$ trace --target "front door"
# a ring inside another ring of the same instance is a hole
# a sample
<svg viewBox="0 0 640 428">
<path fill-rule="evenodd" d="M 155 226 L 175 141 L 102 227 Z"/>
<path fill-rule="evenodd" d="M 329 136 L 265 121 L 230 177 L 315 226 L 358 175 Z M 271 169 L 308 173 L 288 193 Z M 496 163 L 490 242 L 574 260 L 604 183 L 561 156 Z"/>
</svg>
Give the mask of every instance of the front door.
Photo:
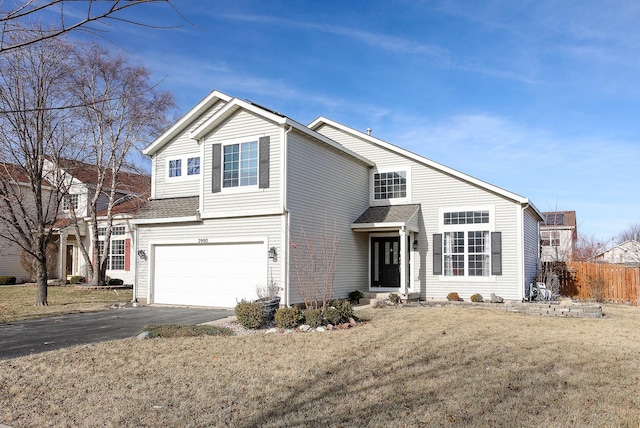
<svg viewBox="0 0 640 428">
<path fill-rule="evenodd" d="M 390 288 L 400 288 L 400 268 L 401 264 L 400 245 L 400 237 L 371 237 L 371 287 Z"/>
<path fill-rule="evenodd" d="M 66 276 L 72 276 L 73 274 L 73 252 L 74 246 L 72 245 L 67 245 L 66 248 L 66 268 L 65 270 Z"/>
</svg>

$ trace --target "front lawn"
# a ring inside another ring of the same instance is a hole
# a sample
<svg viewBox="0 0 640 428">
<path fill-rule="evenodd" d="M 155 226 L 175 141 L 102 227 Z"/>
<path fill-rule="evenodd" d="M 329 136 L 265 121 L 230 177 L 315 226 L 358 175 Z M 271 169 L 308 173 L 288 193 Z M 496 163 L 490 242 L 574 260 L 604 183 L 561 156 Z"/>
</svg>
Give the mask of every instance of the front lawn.
<svg viewBox="0 0 640 428">
<path fill-rule="evenodd" d="M 47 426 L 226 426 L 243 427 L 266 426 L 295 427 L 320 426 L 343 427 L 376 426 L 384 427 L 419 426 L 636 426 L 640 425 L 640 340 L 640 312 L 639 308 L 606 306 L 604 319 L 549 318 L 467 307 L 389 308 L 358 312 L 371 321 L 358 328 L 329 332 L 254 335 L 230 337 L 218 336 L 141 340 L 131 339 L 82 346 L 25 357 L 0 361 L 0 422 L 16 427 Z"/>
<path fill-rule="evenodd" d="M 37 290 L 35 286 L 0 286 L 0 323 L 73 313 L 104 310 L 116 304 L 125 304 L 132 300 L 132 289 L 113 290 L 91 289 L 77 289 L 72 286 L 48 286 L 48 306 L 34 306 Z"/>
</svg>

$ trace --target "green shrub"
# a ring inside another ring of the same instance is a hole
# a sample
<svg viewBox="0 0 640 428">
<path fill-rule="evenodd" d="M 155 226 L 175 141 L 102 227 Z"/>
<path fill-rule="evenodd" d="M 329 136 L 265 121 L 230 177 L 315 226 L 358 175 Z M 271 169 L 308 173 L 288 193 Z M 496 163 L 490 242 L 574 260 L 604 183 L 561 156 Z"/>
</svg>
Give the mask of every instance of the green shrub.
<svg viewBox="0 0 640 428">
<path fill-rule="evenodd" d="M 0 285 L 12 285 L 16 284 L 16 277 L 12 276 L 0 276 Z"/>
<path fill-rule="evenodd" d="M 350 318 L 354 316 L 353 308 L 352 308 L 351 304 L 348 300 L 344 299 L 338 299 L 333 302 L 332 307 L 336 308 L 340 315 L 342 322 L 346 322 Z"/>
<path fill-rule="evenodd" d="M 112 278 L 110 279 L 109 279 L 107 283 L 110 285 L 114 286 L 123 285 L 124 281 L 122 279 Z"/>
<path fill-rule="evenodd" d="M 452 292 L 447 295 L 447 300 L 450 301 L 463 301 L 463 299 L 459 297 L 458 293 L 456 292 Z"/>
<path fill-rule="evenodd" d="M 304 323 L 314 328 L 318 327 L 323 325 L 323 317 L 321 309 L 307 309 L 303 311 Z"/>
<path fill-rule="evenodd" d="M 75 275 L 77 276 L 72 276 L 69 281 L 71 285 L 72 284 L 77 284 L 85 282 L 85 280 L 83 276 L 81 276 Z"/>
<path fill-rule="evenodd" d="M 301 320 L 301 314 L 300 310 L 295 307 L 283 307 L 276 310 L 274 318 L 276 325 L 280 328 L 294 328 L 298 326 Z"/>
<path fill-rule="evenodd" d="M 244 327 L 250 329 L 258 329 L 264 324 L 264 317 L 262 307 L 259 303 L 242 301 L 236 305 L 235 310 L 237 321 Z"/>
<path fill-rule="evenodd" d="M 471 299 L 472 302 L 476 302 L 483 303 L 484 301 L 483 296 L 477 293 L 475 294 L 473 294 L 470 299 Z"/>
<path fill-rule="evenodd" d="M 397 305 L 400 303 L 401 299 L 400 295 L 399 295 L 395 293 L 391 293 L 389 296 L 389 300 L 395 305 Z"/>
<path fill-rule="evenodd" d="M 358 304 L 360 299 L 364 297 L 363 293 L 358 290 L 351 291 L 348 295 L 349 302 L 353 304 Z"/>
<path fill-rule="evenodd" d="M 342 317 L 342 316 L 339 310 L 334 307 L 330 307 L 326 309 L 324 316 L 328 324 L 336 325 L 341 323 L 345 321 Z"/>
</svg>

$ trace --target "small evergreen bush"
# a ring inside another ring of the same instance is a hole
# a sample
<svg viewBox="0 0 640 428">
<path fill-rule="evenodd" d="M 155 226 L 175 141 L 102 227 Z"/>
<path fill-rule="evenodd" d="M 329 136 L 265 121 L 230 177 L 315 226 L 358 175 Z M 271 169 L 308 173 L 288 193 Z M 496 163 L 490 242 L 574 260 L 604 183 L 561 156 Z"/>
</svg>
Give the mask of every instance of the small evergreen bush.
<svg viewBox="0 0 640 428">
<path fill-rule="evenodd" d="M 12 276 L 0 276 L 0 285 L 12 285 L 16 284 L 16 277 Z"/>
<path fill-rule="evenodd" d="M 351 319 L 354 315 L 353 309 L 350 302 L 345 299 L 338 299 L 333 302 L 332 307 L 336 308 L 340 315 L 342 322 L 346 322 L 350 317 Z"/>
<path fill-rule="evenodd" d="M 301 314 L 299 310 L 295 307 L 283 307 L 276 310 L 274 318 L 276 323 L 277 327 L 286 329 L 290 328 L 294 328 L 298 326 L 301 320 Z"/>
<path fill-rule="evenodd" d="M 321 309 L 307 309 L 303 311 L 304 323 L 308 325 L 313 328 L 316 328 L 323 325 L 323 317 Z"/>
<path fill-rule="evenodd" d="M 107 281 L 108 285 L 116 286 L 121 285 L 123 285 L 124 281 L 121 279 L 116 278 L 112 278 Z"/>
<path fill-rule="evenodd" d="M 471 301 L 474 302 L 483 303 L 484 301 L 483 296 L 477 293 L 471 296 Z"/>
<path fill-rule="evenodd" d="M 244 327 L 250 329 L 258 329 L 264 324 L 264 317 L 262 307 L 259 303 L 242 301 L 235 306 L 235 311 L 238 322 Z"/>
<path fill-rule="evenodd" d="M 450 301 L 463 301 L 463 299 L 459 297 L 458 293 L 456 292 L 452 292 L 447 295 L 447 300 Z"/>
<path fill-rule="evenodd" d="M 363 293 L 358 290 L 351 291 L 348 295 L 349 302 L 352 304 L 358 304 L 360 299 L 364 297 Z"/>
<path fill-rule="evenodd" d="M 330 307 L 326 309 L 324 316 L 328 324 L 336 325 L 341 323 L 345 321 L 346 320 L 343 320 L 342 316 L 339 310 L 334 307 Z"/>
<path fill-rule="evenodd" d="M 71 285 L 72 284 L 77 284 L 85 282 L 85 280 L 83 276 L 75 275 L 76 276 L 72 276 L 69 281 Z"/>
<path fill-rule="evenodd" d="M 395 305 L 397 305 L 399 304 L 401 300 L 400 295 L 399 295 L 395 293 L 391 293 L 389 296 L 389 300 Z"/>
</svg>

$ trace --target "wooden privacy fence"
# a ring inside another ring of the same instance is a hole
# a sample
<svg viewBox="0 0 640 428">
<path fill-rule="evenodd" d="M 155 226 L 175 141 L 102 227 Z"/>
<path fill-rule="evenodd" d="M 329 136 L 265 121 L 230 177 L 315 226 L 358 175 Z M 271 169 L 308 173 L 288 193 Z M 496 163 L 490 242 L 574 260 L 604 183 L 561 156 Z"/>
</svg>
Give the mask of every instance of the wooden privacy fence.
<svg viewBox="0 0 640 428">
<path fill-rule="evenodd" d="M 567 262 L 564 271 L 554 269 L 558 276 L 561 294 L 584 300 L 593 299 L 600 302 L 606 302 L 630 304 L 638 307 L 640 300 L 640 267 L 626 267 L 621 265 L 601 263 Z"/>
</svg>

